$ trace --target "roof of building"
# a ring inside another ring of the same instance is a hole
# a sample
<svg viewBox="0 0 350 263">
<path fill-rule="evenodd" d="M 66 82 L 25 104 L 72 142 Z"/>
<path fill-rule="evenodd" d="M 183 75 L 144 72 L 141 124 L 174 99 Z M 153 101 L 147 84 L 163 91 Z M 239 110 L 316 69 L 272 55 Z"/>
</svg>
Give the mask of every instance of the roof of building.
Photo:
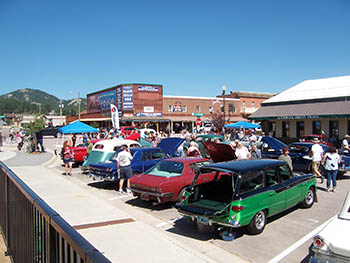
<svg viewBox="0 0 350 263">
<path fill-rule="evenodd" d="M 338 77 L 310 80 L 306 80 L 282 92 L 275 96 L 270 98 L 263 102 L 263 104 L 287 102 L 295 101 L 299 101 L 320 99 L 324 99 L 344 97 L 350 96 L 350 76 L 342 76 Z"/>
</svg>

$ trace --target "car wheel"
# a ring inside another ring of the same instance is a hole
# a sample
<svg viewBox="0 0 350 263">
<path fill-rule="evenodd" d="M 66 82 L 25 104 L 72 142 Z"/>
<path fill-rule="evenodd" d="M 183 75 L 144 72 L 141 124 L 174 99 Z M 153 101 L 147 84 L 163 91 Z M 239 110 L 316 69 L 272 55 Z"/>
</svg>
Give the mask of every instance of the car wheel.
<svg viewBox="0 0 350 263">
<path fill-rule="evenodd" d="M 186 187 L 185 187 L 183 188 L 182 188 L 177 197 L 177 202 L 180 202 L 181 200 L 181 198 L 186 190 Z"/>
<path fill-rule="evenodd" d="M 267 221 L 266 214 L 265 210 L 262 210 L 255 214 L 255 215 L 250 222 L 247 228 L 248 232 L 253 235 L 260 234 L 264 229 Z"/>
<path fill-rule="evenodd" d="M 309 208 L 312 207 L 313 204 L 315 200 L 315 193 L 313 188 L 311 188 L 313 187 L 309 188 L 303 201 L 301 205 L 301 206 L 305 208 Z"/>
</svg>

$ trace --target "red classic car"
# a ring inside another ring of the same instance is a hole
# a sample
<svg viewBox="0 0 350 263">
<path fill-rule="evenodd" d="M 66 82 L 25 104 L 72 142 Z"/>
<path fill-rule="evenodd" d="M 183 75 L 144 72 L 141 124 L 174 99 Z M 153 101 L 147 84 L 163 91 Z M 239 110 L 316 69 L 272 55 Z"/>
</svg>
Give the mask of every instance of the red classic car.
<svg viewBox="0 0 350 263">
<path fill-rule="evenodd" d="M 136 129 L 134 126 L 122 126 L 120 130 L 120 133 L 123 135 L 130 135 L 137 130 Z"/>
<path fill-rule="evenodd" d="M 186 188 L 192 184 L 195 175 L 197 171 L 201 171 L 201 174 L 199 174 L 196 183 L 203 183 L 214 179 L 215 173 L 211 172 L 206 172 L 199 169 L 201 167 L 205 164 L 209 164 L 211 160 L 204 158 L 189 157 L 185 158 L 171 158 L 163 160 L 144 173 L 134 176 L 130 179 L 132 195 L 147 201 L 151 200 L 156 203 L 175 202 L 180 200 Z"/>
<path fill-rule="evenodd" d="M 84 146 L 81 144 L 80 144 L 75 147 L 73 147 L 71 148 L 73 153 L 73 160 L 74 162 L 79 164 L 84 162 L 85 161 L 85 157 L 87 157 L 86 146 Z M 103 140 L 105 139 L 95 139 L 90 141 L 94 144 L 99 141 Z"/>
<path fill-rule="evenodd" d="M 305 135 L 302 137 L 300 139 L 301 142 L 313 142 L 314 139 L 318 139 L 322 145 L 323 144 L 324 144 L 330 147 L 330 146 L 334 145 L 332 143 L 328 141 L 328 139 L 325 135 L 319 134 L 312 134 L 310 135 Z"/>
</svg>

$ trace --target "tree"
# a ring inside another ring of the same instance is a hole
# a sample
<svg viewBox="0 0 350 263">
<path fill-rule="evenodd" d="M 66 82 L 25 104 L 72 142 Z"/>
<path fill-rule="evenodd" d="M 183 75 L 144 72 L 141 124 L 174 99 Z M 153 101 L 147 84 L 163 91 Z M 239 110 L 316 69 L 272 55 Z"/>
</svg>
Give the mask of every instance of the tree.
<svg viewBox="0 0 350 263">
<path fill-rule="evenodd" d="M 39 132 L 40 130 L 41 129 L 45 127 L 46 119 L 42 116 L 36 115 L 34 120 L 24 126 L 26 129 L 27 134 L 30 134 Z"/>
<path fill-rule="evenodd" d="M 214 128 L 215 126 L 216 131 L 222 131 L 222 129 L 224 126 L 224 118 L 222 113 L 214 113 L 210 115 L 212 116 L 211 117 Z"/>
</svg>

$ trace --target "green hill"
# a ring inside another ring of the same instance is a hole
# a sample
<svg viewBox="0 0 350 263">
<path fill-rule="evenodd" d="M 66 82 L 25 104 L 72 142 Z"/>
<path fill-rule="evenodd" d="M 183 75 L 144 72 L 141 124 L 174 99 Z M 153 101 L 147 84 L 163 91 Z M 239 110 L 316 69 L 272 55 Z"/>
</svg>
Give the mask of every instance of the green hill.
<svg viewBox="0 0 350 263">
<path fill-rule="evenodd" d="M 60 113 L 59 109 L 60 99 L 52 95 L 47 93 L 40 90 L 32 89 L 20 89 L 0 96 L 0 114 L 11 113 L 39 113 L 46 114 L 51 113 L 59 115 Z M 77 99 L 73 99 L 71 100 L 62 100 L 63 107 L 62 114 L 70 116 L 77 114 Z M 81 111 L 86 110 L 86 99 L 81 99 Z"/>
</svg>

